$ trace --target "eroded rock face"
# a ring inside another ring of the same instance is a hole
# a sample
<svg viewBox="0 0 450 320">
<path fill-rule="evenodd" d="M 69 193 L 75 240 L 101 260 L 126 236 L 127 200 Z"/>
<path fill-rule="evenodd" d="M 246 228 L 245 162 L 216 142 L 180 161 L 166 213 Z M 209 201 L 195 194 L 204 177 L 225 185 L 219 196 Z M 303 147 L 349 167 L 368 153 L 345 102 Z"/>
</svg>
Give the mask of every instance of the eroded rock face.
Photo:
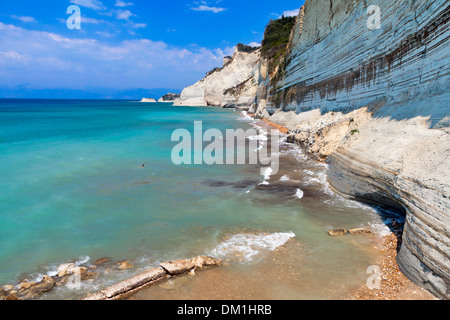
<svg viewBox="0 0 450 320">
<path fill-rule="evenodd" d="M 239 107 L 245 106 L 248 108 L 253 102 L 257 88 L 257 66 L 259 62 L 260 54 L 259 50 L 252 52 L 242 52 L 236 49 L 232 59 L 225 64 L 223 68 L 211 72 L 203 79 L 193 85 L 186 88 L 181 93 L 180 98 L 174 101 L 174 105 L 202 106 Z"/>
<path fill-rule="evenodd" d="M 163 269 L 159 268 L 151 268 L 133 277 L 127 279 L 102 290 L 94 294 L 87 297 L 82 300 L 118 300 L 123 298 L 147 286 L 155 283 L 161 280 L 165 277 L 166 273 Z"/>
</svg>

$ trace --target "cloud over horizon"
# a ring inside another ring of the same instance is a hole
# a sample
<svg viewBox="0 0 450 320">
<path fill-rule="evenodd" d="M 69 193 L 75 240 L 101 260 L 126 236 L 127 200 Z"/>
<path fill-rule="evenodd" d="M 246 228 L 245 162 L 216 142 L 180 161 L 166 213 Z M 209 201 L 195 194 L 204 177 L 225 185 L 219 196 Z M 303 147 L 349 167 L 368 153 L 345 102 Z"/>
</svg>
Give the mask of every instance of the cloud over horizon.
<svg viewBox="0 0 450 320">
<path fill-rule="evenodd" d="M 81 89 L 88 87 L 100 87 L 120 89 L 129 88 L 145 88 L 160 87 L 182 88 L 193 83 L 204 76 L 205 70 L 209 70 L 220 65 L 224 56 L 230 54 L 234 48 L 219 48 L 212 50 L 200 47 L 184 48 L 173 47 L 162 41 L 153 41 L 145 38 L 141 39 L 125 40 L 115 44 L 110 44 L 105 41 L 87 38 L 68 38 L 56 33 L 32 30 L 6 24 L 0 22 L 0 49 L 0 74 L 0 86 L 16 86 L 25 85 L 37 89 L 47 87 Z"/>
</svg>

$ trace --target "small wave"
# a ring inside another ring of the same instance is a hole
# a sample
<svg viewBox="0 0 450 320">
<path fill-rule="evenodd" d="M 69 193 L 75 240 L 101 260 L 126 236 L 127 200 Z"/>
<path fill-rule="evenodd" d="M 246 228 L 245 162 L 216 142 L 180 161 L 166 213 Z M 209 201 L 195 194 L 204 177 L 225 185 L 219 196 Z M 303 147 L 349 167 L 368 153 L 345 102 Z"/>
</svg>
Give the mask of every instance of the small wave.
<svg viewBox="0 0 450 320">
<path fill-rule="evenodd" d="M 382 237 L 385 236 L 389 235 L 391 232 L 389 228 L 386 224 L 380 223 L 369 223 L 370 227 L 374 232 L 376 234 Z"/>
<path fill-rule="evenodd" d="M 296 235 L 292 232 L 280 233 L 264 234 L 237 234 L 232 236 L 220 244 L 210 252 L 210 256 L 218 258 L 227 258 L 240 257 L 241 262 L 250 262 L 265 252 L 273 251 L 278 247 L 284 245 L 287 241 Z"/>
<path fill-rule="evenodd" d="M 241 114 L 241 116 L 236 119 L 239 121 L 253 122 L 256 120 L 250 116 L 246 111 L 242 111 Z"/>
<path fill-rule="evenodd" d="M 264 181 L 259 185 L 267 185 L 270 183 L 266 180 L 269 180 L 272 173 L 273 173 L 273 169 L 271 167 L 267 167 L 267 169 L 266 167 L 264 173 L 261 174 L 264 176 Z"/>
<path fill-rule="evenodd" d="M 262 134 L 258 135 L 248 136 L 247 139 L 249 140 L 266 141 L 268 140 L 267 136 L 266 136 Z"/>
<path fill-rule="evenodd" d="M 265 180 L 270 179 L 271 173 L 272 175 L 273 169 L 271 167 L 267 167 L 265 171 L 264 172 L 264 178 Z"/>
<path fill-rule="evenodd" d="M 283 175 L 279 180 L 279 181 L 284 182 L 290 182 L 297 183 L 301 183 L 301 181 L 293 179 L 292 179 L 287 175 Z"/>
<path fill-rule="evenodd" d="M 296 192 L 297 193 L 293 196 L 299 198 L 297 199 L 302 199 L 304 195 L 304 193 L 301 189 L 297 189 Z"/>
</svg>

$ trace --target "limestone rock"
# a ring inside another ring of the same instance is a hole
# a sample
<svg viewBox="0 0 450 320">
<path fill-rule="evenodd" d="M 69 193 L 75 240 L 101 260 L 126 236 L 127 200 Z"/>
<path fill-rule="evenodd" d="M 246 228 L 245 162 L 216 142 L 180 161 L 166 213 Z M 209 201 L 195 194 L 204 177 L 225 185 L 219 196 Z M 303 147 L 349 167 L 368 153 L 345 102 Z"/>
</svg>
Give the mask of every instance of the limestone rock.
<svg viewBox="0 0 450 320">
<path fill-rule="evenodd" d="M 27 290 L 33 286 L 34 286 L 38 283 L 34 282 L 24 281 L 25 282 L 21 282 L 18 286 L 18 289 L 21 290 Z"/>
<path fill-rule="evenodd" d="M 64 277 L 65 275 L 73 273 L 74 268 L 76 267 L 75 264 L 71 263 L 67 263 L 60 265 L 57 269 L 57 273 L 58 277 Z"/>
<path fill-rule="evenodd" d="M 183 260 L 178 260 L 174 261 L 161 263 L 161 267 L 170 275 L 177 275 L 182 274 L 188 272 L 195 267 L 194 263 L 191 260 L 187 259 L 181 259 Z"/>
<path fill-rule="evenodd" d="M 7 291 L 3 288 L 0 288 L 0 299 L 4 299 L 7 295 Z"/>
<path fill-rule="evenodd" d="M 56 283 L 56 281 L 50 277 L 45 276 L 43 280 L 39 283 L 35 285 L 30 288 L 29 289 L 26 295 L 26 299 L 34 298 L 43 294 L 53 289 Z"/>
<path fill-rule="evenodd" d="M 153 268 L 145 271 L 135 276 L 120 282 L 98 292 L 83 299 L 84 300 L 114 300 L 122 298 L 124 295 L 128 295 L 137 290 L 141 289 L 150 284 L 152 284 L 164 278 L 166 274 L 164 270 L 160 268 Z"/>
<path fill-rule="evenodd" d="M 111 261 L 109 258 L 103 257 L 104 258 L 100 258 L 93 262 L 93 265 L 98 266 L 105 264 Z"/>
<path fill-rule="evenodd" d="M 331 236 L 338 236 L 345 235 L 347 232 L 347 230 L 343 229 L 331 229 L 333 230 L 329 230 L 328 233 Z"/>
<path fill-rule="evenodd" d="M 348 232 L 353 235 L 366 234 L 371 234 L 372 232 L 370 228 L 351 228 L 353 229 L 349 229 Z"/>
<path fill-rule="evenodd" d="M 197 256 L 199 257 L 192 258 L 191 261 L 193 263 L 194 267 L 196 270 L 201 269 L 203 269 L 210 266 L 215 266 L 223 264 L 221 263 L 223 262 L 219 259 L 217 259 L 207 256 Z"/>
<path fill-rule="evenodd" d="M 258 81 L 258 67 L 260 56 L 260 51 L 244 52 L 236 48 L 232 58 L 221 68 L 217 68 L 212 71 L 203 79 L 183 90 L 179 99 L 174 100 L 174 105 L 203 106 L 238 107 L 244 107 L 248 108 L 253 102 L 256 93 Z"/>
<path fill-rule="evenodd" d="M 132 269 L 133 267 L 133 265 L 127 261 L 123 261 L 125 262 L 121 262 L 118 266 L 118 269 L 121 270 L 125 270 Z"/>
</svg>

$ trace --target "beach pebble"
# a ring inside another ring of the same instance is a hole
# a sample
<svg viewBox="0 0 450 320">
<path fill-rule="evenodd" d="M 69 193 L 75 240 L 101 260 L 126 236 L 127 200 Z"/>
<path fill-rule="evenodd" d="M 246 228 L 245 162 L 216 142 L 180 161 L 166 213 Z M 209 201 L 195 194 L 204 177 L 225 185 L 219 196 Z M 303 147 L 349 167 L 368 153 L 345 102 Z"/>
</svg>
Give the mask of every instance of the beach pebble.
<svg viewBox="0 0 450 320">
<path fill-rule="evenodd" d="M 127 261 L 125 261 L 120 263 L 119 264 L 118 269 L 121 270 L 126 270 L 134 268 L 132 267 L 134 266 Z"/>
</svg>

